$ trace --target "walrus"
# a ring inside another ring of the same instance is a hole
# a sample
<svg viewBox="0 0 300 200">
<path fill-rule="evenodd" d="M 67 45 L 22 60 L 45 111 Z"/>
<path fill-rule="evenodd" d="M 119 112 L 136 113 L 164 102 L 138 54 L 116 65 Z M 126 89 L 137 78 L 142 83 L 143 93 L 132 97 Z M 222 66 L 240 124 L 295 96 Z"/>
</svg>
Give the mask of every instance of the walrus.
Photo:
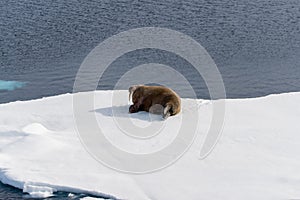
<svg viewBox="0 0 300 200">
<path fill-rule="evenodd" d="M 134 85 L 129 88 L 129 101 L 131 97 L 133 104 L 129 108 L 129 113 L 135 113 L 140 111 L 144 111 L 156 114 L 162 114 L 162 117 L 165 119 L 171 116 L 175 115 L 179 113 L 181 109 L 181 101 L 179 95 L 175 93 L 172 89 L 162 86 L 154 86 L 138 85 Z"/>
</svg>

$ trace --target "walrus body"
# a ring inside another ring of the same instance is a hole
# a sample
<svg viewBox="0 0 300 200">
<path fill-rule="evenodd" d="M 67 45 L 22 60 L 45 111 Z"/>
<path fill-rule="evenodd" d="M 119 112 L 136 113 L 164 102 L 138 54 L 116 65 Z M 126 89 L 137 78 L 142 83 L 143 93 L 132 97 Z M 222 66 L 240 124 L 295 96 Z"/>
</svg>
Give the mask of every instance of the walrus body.
<svg viewBox="0 0 300 200">
<path fill-rule="evenodd" d="M 133 104 L 129 108 L 129 113 L 134 113 L 140 111 L 145 111 L 157 114 L 162 114 L 163 118 L 166 118 L 170 116 L 175 115 L 179 113 L 181 109 L 181 101 L 179 96 L 172 90 L 166 87 L 162 86 L 152 86 L 138 85 L 134 85 L 129 88 L 129 100 L 131 95 Z"/>
</svg>

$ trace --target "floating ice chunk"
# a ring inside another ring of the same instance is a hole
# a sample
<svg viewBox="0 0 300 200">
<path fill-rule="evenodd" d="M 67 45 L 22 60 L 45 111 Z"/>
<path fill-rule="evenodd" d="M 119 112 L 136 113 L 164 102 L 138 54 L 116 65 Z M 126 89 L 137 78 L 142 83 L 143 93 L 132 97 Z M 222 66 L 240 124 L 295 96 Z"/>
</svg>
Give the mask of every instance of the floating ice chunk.
<svg viewBox="0 0 300 200">
<path fill-rule="evenodd" d="M 27 193 L 31 196 L 29 197 L 38 198 L 44 198 L 48 197 L 53 196 L 53 192 L 57 191 L 52 188 L 47 186 L 34 185 L 36 184 L 32 183 L 25 183 L 23 188 L 23 192 Z"/>
<path fill-rule="evenodd" d="M 8 81 L 0 80 L 0 90 L 4 90 L 11 91 L 22 87 L 25 86 L 26 83 L 25 82 L 13 81 Z"/>
<path fill-rule="evenodd" d="M 299 156 L 300 136 L 299 132 L 300 128 L 299 118 L 300 114 L 300 92 L 249 99 L 226 99 L 226 109 L 225 122 L 222 135 L 213 152 L 204 160 L 198 160 L 202 140 L 211 124 L 213 105 L 212 101 L 189 99 L 182 99 L 183 108 L 181 115 L 194 116 L 195 110 L 199 110 L 199 127 L 198 136 L 188 151 L 175 163 L 167 168 L 153 173 L 141 175 L 135 175 L 123 173 L 110 169 L 94 159 L 85 149 L 81 142 L 75 129 L 72 100 L 73 94 L 63 95 L 30 101 L 9 103 L 0 105 L 0 180 L 4 183 L 17 187 L 34 197 L 42 198 L 53 195 L 54 191 L 63 191 L 91 196 L 83 200 L 90 200 L 97 197 L 135 200 L 164 199 L 180 200 L 217 199 L 294 199 L 300 197 L 300 161 Z M 127 117 L 127 106 L 119 110 L 114 115 L 110 115 L 112 91 L 95 91 L 95 110 L 85 110 L 85 112 L 94 114 L 106 137 L 117 146 L 129 152 L 138 153 L 158 149 L 167 145 L 173 133 L 177 132 L 180 122 L 180 115 L 172 117 L 165 121 L 154 121 L 154 123 L 166 123 L 164 127 L 169 130 L 154 136 L 162 140 L 157 141 L 152 138 L 140 140 L 126 136 L 115 123 L 114 119 L 131 120 L 137 123 L 147 122 L 146 113 L 137 113 L 133 116 Z M 128 97 L 128 92 L 123 90 L 125 102 Z M 125 128 L 131 128 L 131 123 L 123 123 Z M 197 101 L 200 103 L 192 106 L 192 101 Z M 98 147 L 101 148 L 101 140 Z"/>
</svg>

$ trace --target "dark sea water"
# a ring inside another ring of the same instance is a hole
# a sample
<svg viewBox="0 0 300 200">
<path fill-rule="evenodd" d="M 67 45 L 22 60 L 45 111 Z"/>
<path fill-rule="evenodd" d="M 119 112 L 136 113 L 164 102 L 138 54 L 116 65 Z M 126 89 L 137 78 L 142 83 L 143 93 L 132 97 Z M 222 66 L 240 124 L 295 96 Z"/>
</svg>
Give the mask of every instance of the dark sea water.
<svg viewBox="0 0 300 200">
<path fill-rule="evenodd" d="M 112 35 L 134 28 L 147 27 L 161 27 L 176 30 L 190 36 L 202 45 L 209 53 L 217 65 L 223 78 L 228 98 L 238 98 L 264 96 L 269 94 L 296 91 L 300 91 L 300 0 L 229 0 L 155 1 L 151 0 L 135 1 L 82 1 L 78 0 L 58 1 L 36 0 L 11 0 L 9 1 L 0 1 L 0 81 L 0 103 L 37 98 L 71 92 L 76 74 L 80 65 L 89 52 L 101 42 Z M 169 65 L 182 72 L 189 81 L 199 98 L 210 98 L 205 83 L 186 61 L 171 53 L 153 49 L 145 49 L 131 52 L 119 58 L 109 67 L 100 81 L 98 89 L 113 89 L 115 84 L 122 75 L 131 68 L 144 63 L 154 62 Z M 0 184 L 0 199 L 18 199 L 24 197 L 21 191 Z M 69 199 L 63 194 L 58 194 L 57 199 Z M 179 92 L 185 88 L 178 88 Z"/>
<path fill-rule="evenodd" d="M 0 181 L 0 200 L 16 200 L 20 199 L 31 200 L 35 200 L 38 198 L 33 198 L 31 197 L 27 194 L 22 193 L 22 191 L 9 185 L 3 184 Z M 53 196 L 46 198 L 43 199 L 60 200 L 65 200 L 63 199 L 70 200 L 79 200 L 86 197 L 92 197 L 96 199 L 98 198 L 102 200 L 107 198 L 104 197 L 102 198 L 96 196 L 84 194 L 76 193 L 72 193 L 60 191 L 53 194 Z"/>
</svg>

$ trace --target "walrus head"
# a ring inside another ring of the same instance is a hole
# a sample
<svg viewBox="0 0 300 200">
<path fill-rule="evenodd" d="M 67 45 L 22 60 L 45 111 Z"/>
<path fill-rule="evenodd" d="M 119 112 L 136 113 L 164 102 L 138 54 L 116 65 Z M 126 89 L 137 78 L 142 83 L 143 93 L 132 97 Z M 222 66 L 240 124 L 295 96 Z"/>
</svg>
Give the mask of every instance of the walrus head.
<svg viewBox="0 0 300 200">
<path fill-rule="evenodd" d="M 134 92 L 138 87 L 143 86 L 141 85 L 134 85 L 130 87 L 129 90 L 129 101 L 130 101 Z"/>
</svg>

